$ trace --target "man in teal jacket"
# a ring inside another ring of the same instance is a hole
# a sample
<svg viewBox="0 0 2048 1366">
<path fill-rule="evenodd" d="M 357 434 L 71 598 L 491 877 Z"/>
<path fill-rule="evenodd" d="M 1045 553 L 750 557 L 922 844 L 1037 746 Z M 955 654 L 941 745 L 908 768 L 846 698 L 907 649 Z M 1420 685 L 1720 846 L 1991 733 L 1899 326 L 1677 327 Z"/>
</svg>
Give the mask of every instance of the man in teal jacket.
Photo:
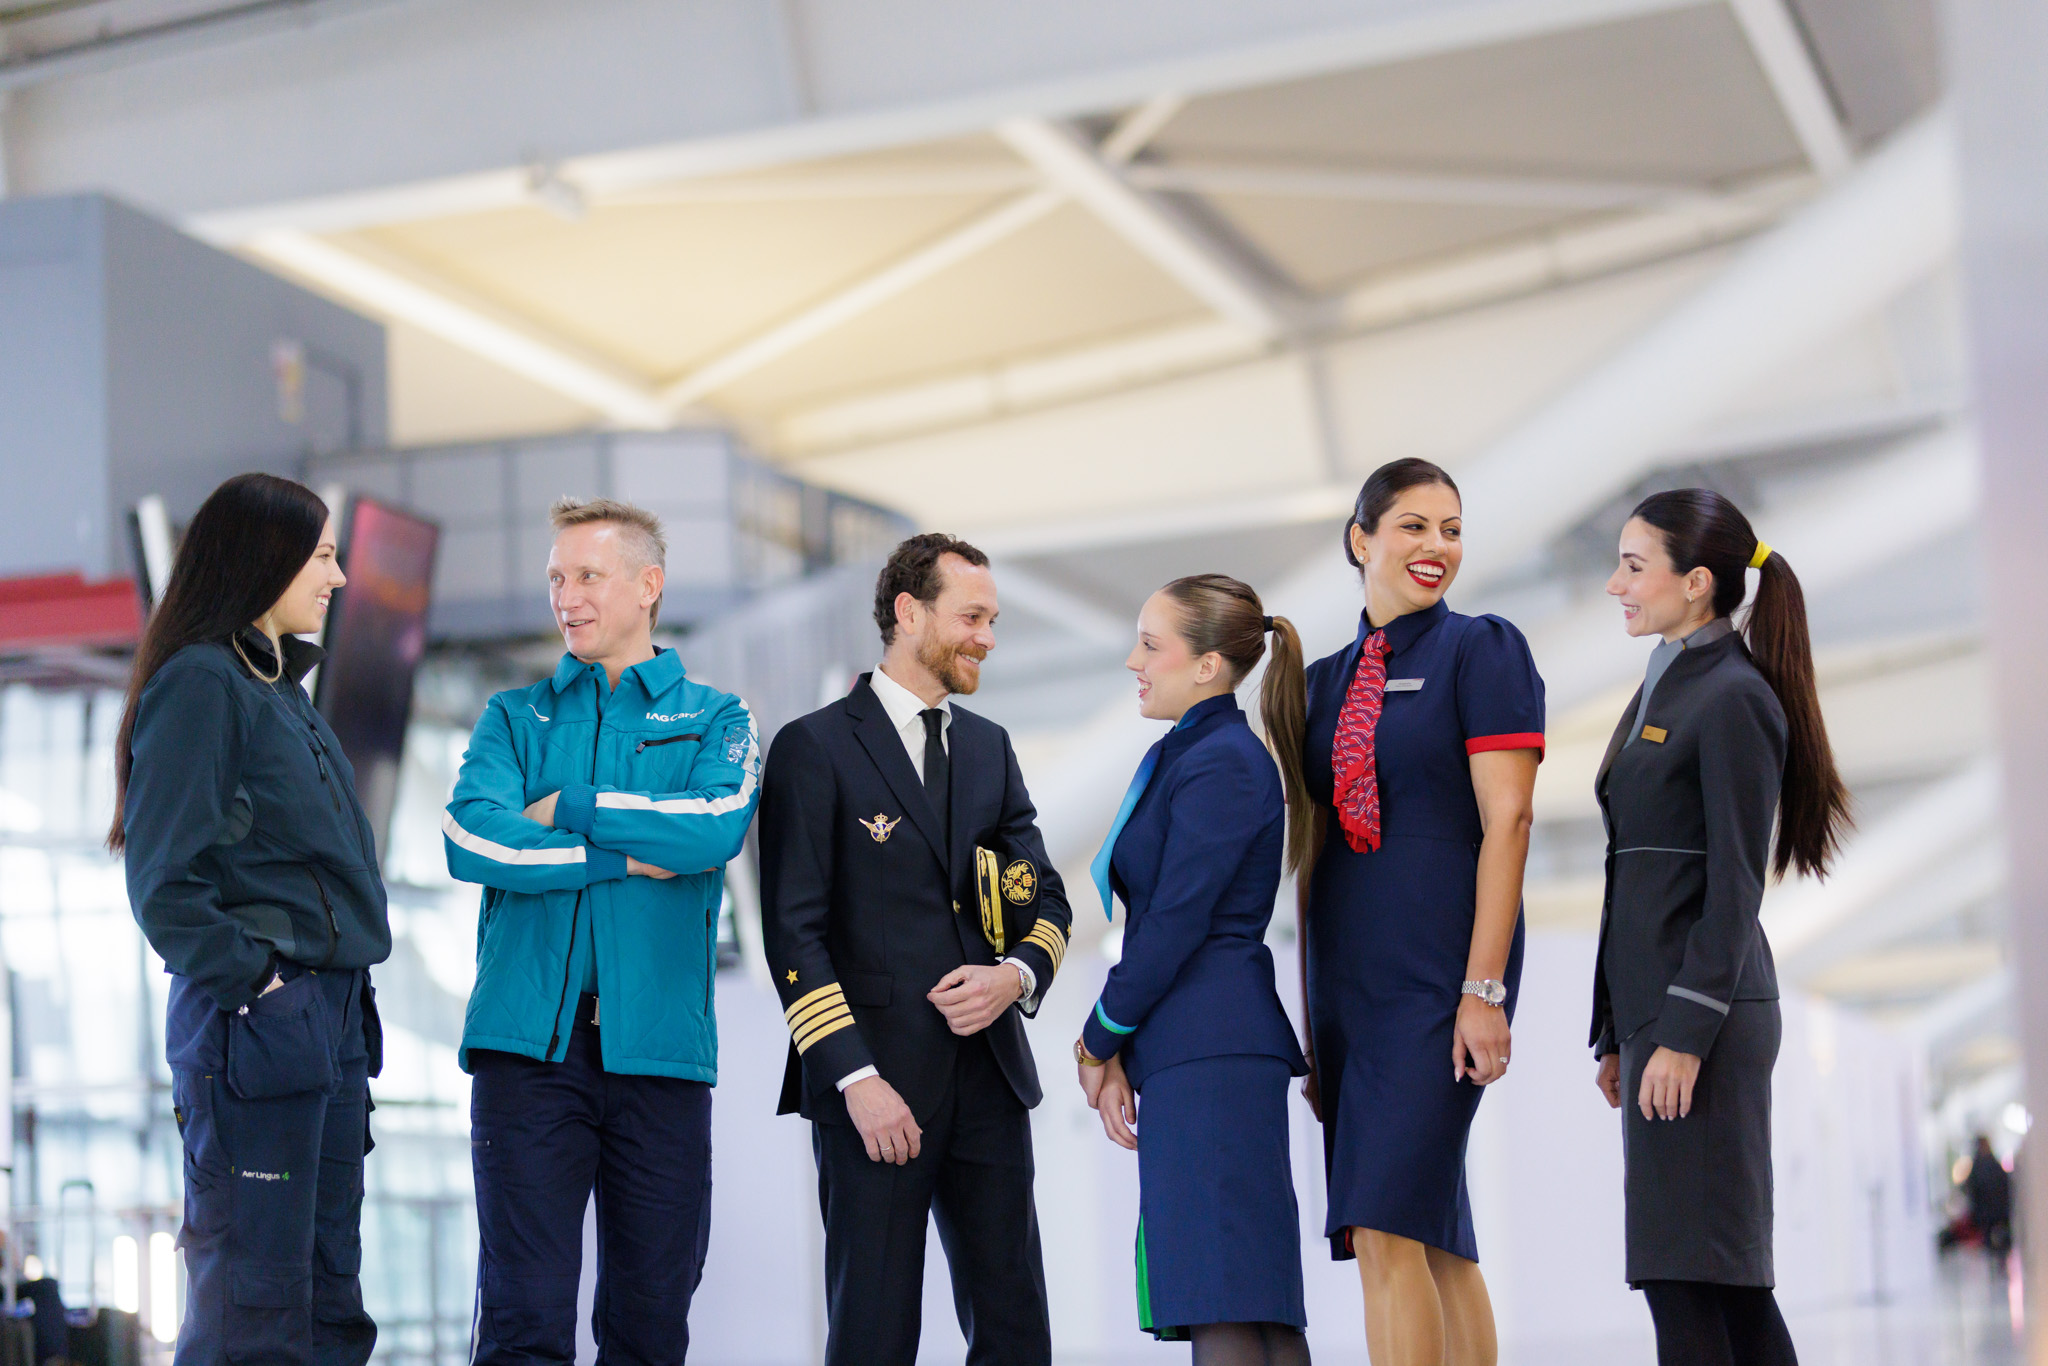
<svg viewBox="0 0 2048 1366">
<path fill-rule="evenodd" d="M 493 696 L 477 724 L 442 825 L 451 874 L 483 885 L 476 983 L 469 1001 L 460 1061 L 473 1076 L 472 1129 L 481 1259 L 473 1363 L 573 1361 L 584 1211 L 595 1189 L 600 1260 L 593 1328 L 607 1363 L 682 1363 L 688 1345 L 687 1314 L 708 1245 L 710 1202 L 710 1087 L 716 1082 L 715 951 L 725 863 L 739 853 L 757 802 L 761 752 L 753 719 L 740 699 L 688 679 L 675 654 L 652 645 L 666 556 L 659 520 L 629 503 L 564 499 L 554 506 L 549 599 L 568 650 L 550 680 Z"/>
</svg>

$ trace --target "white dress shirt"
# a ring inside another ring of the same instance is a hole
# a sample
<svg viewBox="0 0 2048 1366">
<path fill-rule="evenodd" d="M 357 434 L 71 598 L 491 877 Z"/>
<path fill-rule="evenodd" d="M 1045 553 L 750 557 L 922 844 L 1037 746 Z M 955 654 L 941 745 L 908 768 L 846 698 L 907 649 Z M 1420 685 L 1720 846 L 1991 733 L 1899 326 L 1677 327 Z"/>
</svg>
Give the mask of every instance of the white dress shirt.
<svg viewBox="0 0 2048 1366">
<path fill-rule="evenodd" d="M 924 777 L 925 731 L 922 713 L 929 709 L 923 700 L 885 673 L 878 664 L 871 677 L 872 689 L 902 741 L 913 768 L 921 783 Z M 949 696 L 941 699 L 937 706 L 942 713 L 941 744 L 950 756 L 950 731 L 953 715 Z"/>
<path fill-rule="evenodd" d="M 870 679 L 872 689 L 902 741 L 915 773 L 923 782 L 926 733 L 922 713 L 929 709 L 923 700 L 888 675 L 877 665 Z M 1024 983 L 1023 1004 L 1028 1006 L 1036 999 L 1037 989 L 1035 975 L 1029 965 L 1015 958 L 1006 958 L 1002 961 L 1020 971 Z M 942 712 L 941 744 L 950 756 L 950 730 L 953 718 L 949 697 L 944 697 L 936 706 Z M 840 1078 L 836 1085 L 842 1092 L 855 1082 L 879 1073 L 870 1065 Z"/>
</svg>

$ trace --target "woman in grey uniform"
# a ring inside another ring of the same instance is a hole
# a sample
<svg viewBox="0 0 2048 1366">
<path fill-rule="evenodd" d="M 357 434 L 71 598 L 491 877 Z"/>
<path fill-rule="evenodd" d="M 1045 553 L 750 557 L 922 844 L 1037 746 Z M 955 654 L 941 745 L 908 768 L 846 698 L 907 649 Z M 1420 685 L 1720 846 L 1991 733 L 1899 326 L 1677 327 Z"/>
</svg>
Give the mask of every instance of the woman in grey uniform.
<svg viewBox="0 0 2048 1366">
<path fill-rule="evenodd" d="M 1657 1332 L 1660 1366 L 1791 1366 L 1796 1354 L 1774 1299 L 1770 1100 L 1781 1028 L 1773 956 L 1757 921 L 1767 870 L 1823 874 L 1847 821 L 1847 799 L 1830 751 L 1816 694 L 1803 597 L 1797 578 L 1731 502 L 1711 490 L 1691 489 L 1654 494 L 1635 509 L 1620 537 L 1620 562 L 1606 589 L 1621 602 L 1630 635 L 1659 637 L 1642 687 L 1612 736 L 1596 785 L 1608 836 L 1605 901 L 1595 981 L 1592 1033 L 1600 1090 L 1624 1115 L 1627 1276 L 1647 1297 Z M 1749 568 L 1759 570 L 1758 592 L 1742 631 L 1732 623 Z"/>
</svg>

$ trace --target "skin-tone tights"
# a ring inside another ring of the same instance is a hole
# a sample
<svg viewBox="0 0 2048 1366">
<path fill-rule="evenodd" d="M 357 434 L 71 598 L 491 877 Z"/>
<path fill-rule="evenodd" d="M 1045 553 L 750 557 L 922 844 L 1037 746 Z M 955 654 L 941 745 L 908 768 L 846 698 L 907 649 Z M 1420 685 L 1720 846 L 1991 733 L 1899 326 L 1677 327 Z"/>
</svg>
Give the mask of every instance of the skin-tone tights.
<svg viewBox="0 0 2048 1366">
<path fill-rule="evenodd" d="M 1478 1264 L 1408 1238 L 1356 1227 L 1351 1231 L 1363 1290 L 1368 1352 L 1372 1366 L 1495 1366 L 1498 1349 L 1490 1300 Z"/>
</svg>

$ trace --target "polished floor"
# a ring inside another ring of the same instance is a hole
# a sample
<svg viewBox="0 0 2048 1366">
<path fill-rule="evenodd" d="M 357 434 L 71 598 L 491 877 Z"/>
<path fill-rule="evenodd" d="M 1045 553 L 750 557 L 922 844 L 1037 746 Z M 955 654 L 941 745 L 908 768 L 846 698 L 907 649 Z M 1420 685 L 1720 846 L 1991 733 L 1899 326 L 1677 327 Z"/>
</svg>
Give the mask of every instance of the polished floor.
<svg viewBox="0 0 2048 1366">
<path fill-rule="evenodd" d="M 1964 1251 L 1943 1259 L 1929 1293 L 1881 1304 L 1861 1304 L 1787 1314 L 1802 1366 L 2020 1366 L 2024 1358 L 2019 1307 L 2021 1283 L 2016 1264 L 2011 1274 L 1980 1254 Z M 1654 1366 L 1653 1339 L 1648 1331 L 1628 1339 L 1504 1345 L 1500 1366 L 1580 1366 L 1597 1361 L 1605 1366 Z"/>
</svg>

